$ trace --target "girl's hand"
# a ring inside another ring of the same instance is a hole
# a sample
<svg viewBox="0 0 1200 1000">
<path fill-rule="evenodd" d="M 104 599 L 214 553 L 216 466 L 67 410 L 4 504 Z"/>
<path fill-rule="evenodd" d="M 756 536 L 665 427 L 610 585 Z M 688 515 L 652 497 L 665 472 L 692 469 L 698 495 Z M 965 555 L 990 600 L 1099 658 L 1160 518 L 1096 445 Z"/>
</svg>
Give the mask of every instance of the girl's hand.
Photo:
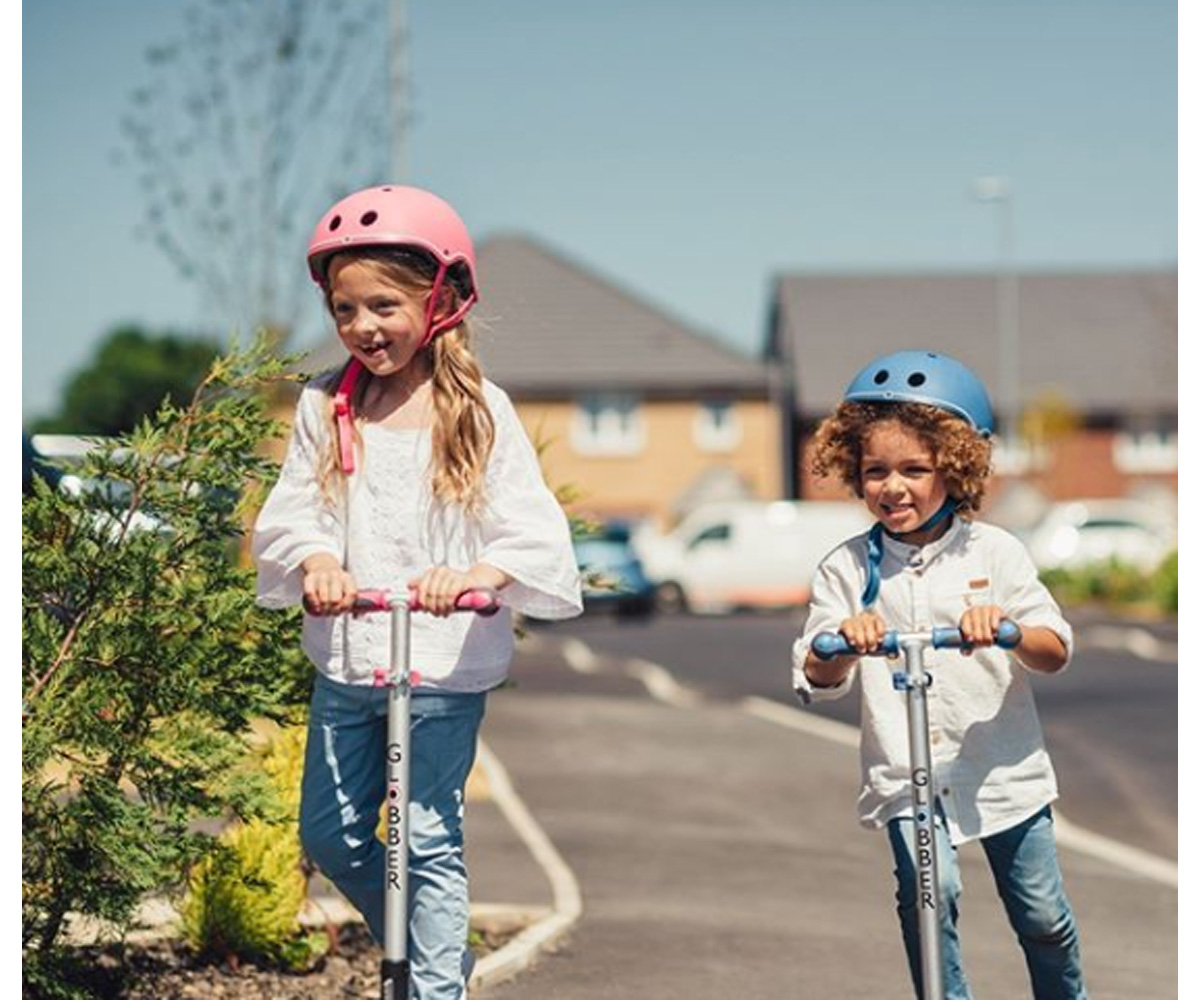
<svg viewBox="0 0 1200 1000">
<path fill-rule="evenodd" d="M 959 627 L 963 640 L 962 654 L 969 657 L 974 647 L 987 647 L 993 645 L 1001 622 L 1004 617 L 1003 610 L 994 604 L 968 608 L 960 620 Z"/>
<path fill-rule="evenodd" d="M 887 630 L 886 624 L 878 614 L 872 611 L 865 611 L 842 622 L 838 630 L 860 655 L 876 651 L 882 642 Z"/>
<path fill-rule="evenodd" d="M 357 593 L 357 587 L 351 575 L 344 570 L 336 558 L 327 554 L 317 554 L 306 559 L 302 565 L 304 574 L 303 585 L 303 603 L 307 612 L 315 616 L 328 616 L 346 613 L 352 609 Z"/>
<path fill-rule="evenodd" d="M 408 588 L 423 609 L 439 617 L 444 617 L 455 611 L 455 603 L 460 596 L 467 591 L 484 589 L 499 590 L 510 583 L 512 578 L 506 573 L 485 563 L 479 563 L 466 572 L 444 567 L 434 567 L 415 580 L 409 581 Z"/>
</svg>

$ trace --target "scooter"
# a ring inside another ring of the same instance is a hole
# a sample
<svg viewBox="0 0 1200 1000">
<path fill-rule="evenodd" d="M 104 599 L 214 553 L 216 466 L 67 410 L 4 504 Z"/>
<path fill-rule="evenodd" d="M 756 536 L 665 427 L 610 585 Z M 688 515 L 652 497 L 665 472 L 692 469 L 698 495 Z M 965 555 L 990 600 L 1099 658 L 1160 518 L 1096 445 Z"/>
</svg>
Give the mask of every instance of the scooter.
<svg viewBox="0 0 1200 1000">
<path fill-rule="evenodd" d="M 410 667 L 411 613 L 425 610 L 408 594 L 395 595 L 386 590 L 359 590 L 351 613 L 356 615 L 390 611 L 392 616 L 389 669 L 377 672 L 375 684 L 389 688 L 386 755 L 387 779 L 384 944 L 381 966 L 381 1000 L 408 1000 L 410 985 L 410 964 L 408 954 L 408 817 L 410 790 L 410 730 L 412 689 L 421 679 Z M 456 603 L 456 610 L 474 612 L 484 616 L 494 615 L 501 608 L 494 591 L 474 590 L 462 594 Z"/>
<path fill-rule="evenodd" d="M 923 668 L 926 649 L 963 648 L 965 644 L 958 628 L 946 627 L 923 632 L 888 631 L 878 649 L 869 655 L 895 659 L 903 653 L 906 669 L 893 671 L 893 687 L 907 695 L 912 801 L 916 842 L 918 923 L 924 1000 L 944 1000 L 943 970 L 941 956 L 939 899 L 930 742 L 926 693 L 932 682 L 932 676 Z M 822 632 L 813 639 L 812 651 L 821 661 L 857 652 L 841 633 Z M 995 644 L 1003 649 L 1014 649 L 1022 639 L 1020 627 L 1006 618 L 1000 623 Z"/>
</svg>

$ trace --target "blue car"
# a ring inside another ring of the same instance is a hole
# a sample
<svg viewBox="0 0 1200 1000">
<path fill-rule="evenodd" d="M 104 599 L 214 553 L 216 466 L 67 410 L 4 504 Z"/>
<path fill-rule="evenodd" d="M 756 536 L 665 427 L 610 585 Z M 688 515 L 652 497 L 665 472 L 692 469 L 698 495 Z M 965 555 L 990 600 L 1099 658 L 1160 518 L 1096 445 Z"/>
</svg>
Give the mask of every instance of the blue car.
<svg viewBox="0 0 1200 1000">
<path fill-rule="evenodd" d="M 583 596 L 585 610 L 612 611 L 621 616 L 645 616 L 655 610 L 655 586 L 646 575 L 629 541 L 628 533 L 617 529 L 609 529 L 574 539 L 576 560 L 584 577 Z"/>
</svg>

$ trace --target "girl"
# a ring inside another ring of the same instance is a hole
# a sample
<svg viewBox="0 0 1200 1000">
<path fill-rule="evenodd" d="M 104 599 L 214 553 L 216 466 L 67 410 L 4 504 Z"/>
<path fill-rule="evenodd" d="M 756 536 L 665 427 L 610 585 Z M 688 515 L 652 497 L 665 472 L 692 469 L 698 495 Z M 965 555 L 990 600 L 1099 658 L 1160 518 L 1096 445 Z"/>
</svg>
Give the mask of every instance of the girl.
<svg viewBox="0 0 1200 1000">
<path fill-rule="evenodd" d="M 929 651 L 926 667 L 934 680 L 928 696 L 936 805 L 943 973 L 948 1000 L 970 998 L 957 932 L 957 902 L 961 889 L 956 849 L 967 840 L 981 840 L 1009 919 L 1024 952 L 1035 998 L 1086 998 L 1076 927 L 1057 864 L 1050 804 L 1057 796 L 1056 778 L 1044 746 L 1026 670 L 1055 674 L 1068 663 L 1073 635 L 1019 540 L 998 528 L 975 521 L 989 474 L 992 413 L 986 390 L 973 373 L 951 358 L 921 351 L 903 351 L 875 360 L 854 379 L 834 414 L 817 429 L 813 466 L 818 475 L 836 474 L 862 499 L 878 524 L 831 552 L 817 571 L 808 621 L 793 650 L 794 686 L 804 702 L 845 695 L 861 655 L 877 650 L 886 630 L 925 631 L 934 626 L 957 625 L 972 648 L 963 650 L 969 661 L 952 651 Z M 890 670 L 877 665 L 861 670 L 862 712 L 860 822 L 869 827 L 887 829 L 896 864 L 898 913 L 916 995 L 922 996 L 905 699 L 892 688 Z M 858 653 L 821 661 L 811 651 L 812 639 L 822 631 L 840 631 Z M 1023 639 L 1010 655 L 992 645 L 1002 617 L 1021 625 Z"/>
<path fill-rule="evenodd" d="M 316 379 L 302 391 L 282 472 L 258 519 L 253 540 L 260 603 L 275 608 L 304 602 L 303 649 L 318 670 L 311 706 L 300 818 L 300 834 L 307 853 L 363 914 L 377 942 L 383 935 L 384 849 L 375 833 L 385 789 L 386 689 L 375 686 L 376 673 L 389 663 L 389 615 L 349 616 L 358 587 L 408 587 L 430 613 L 413 616 L 411 657 L 421 681 L 412 698 L 412 768 L 409 836 L 411 965 L 414 995 L 425 1000 L 462 997 L 469 974 L 467 877 L 463 857 L 463 788 L 473 761 L 486 692 L 503 682 L 514 650 L 509 608 L 541 618 L 567 618 L 581 611 L 580 585 L 566 517 L 542 478 L 536 455 L 506 394 L 484 378 L 472 353 L 466 314 L 478 298 L 473 247 L 463 223 L 448 203 L 418 188 L 391 186 L 359 191 L 334 205 L 315 228 L 307 261 L 350 358 L 341 371 Z M 502 590 L 505 610 L 491 618 L 450 614 L 459 595 L 476 587 Z"/>
</svg>

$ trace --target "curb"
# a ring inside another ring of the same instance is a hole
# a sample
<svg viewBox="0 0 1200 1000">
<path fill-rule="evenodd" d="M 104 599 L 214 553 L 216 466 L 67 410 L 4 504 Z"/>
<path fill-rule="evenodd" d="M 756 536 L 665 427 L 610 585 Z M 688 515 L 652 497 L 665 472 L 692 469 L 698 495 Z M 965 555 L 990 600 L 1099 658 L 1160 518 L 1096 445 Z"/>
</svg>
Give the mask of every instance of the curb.
<svg viewBox="0 0 1200 1000">
<path fill-rule="evenodd" d="M 482 739 L 479 746 L 478 761 L 486 774 L 493 799 L 551 883 L 554 904 L 548 913 L 527 927 L 505 945 L 481 959 L 474 969 L 469 985 L 470 989 L 482 989 L 509 979 L 530 966 L 538 956 L 561 940 L 582 915 L 582 899 L 578 883 L 573 873 L 515 791 L 505 767 Z"/>
</svg>

